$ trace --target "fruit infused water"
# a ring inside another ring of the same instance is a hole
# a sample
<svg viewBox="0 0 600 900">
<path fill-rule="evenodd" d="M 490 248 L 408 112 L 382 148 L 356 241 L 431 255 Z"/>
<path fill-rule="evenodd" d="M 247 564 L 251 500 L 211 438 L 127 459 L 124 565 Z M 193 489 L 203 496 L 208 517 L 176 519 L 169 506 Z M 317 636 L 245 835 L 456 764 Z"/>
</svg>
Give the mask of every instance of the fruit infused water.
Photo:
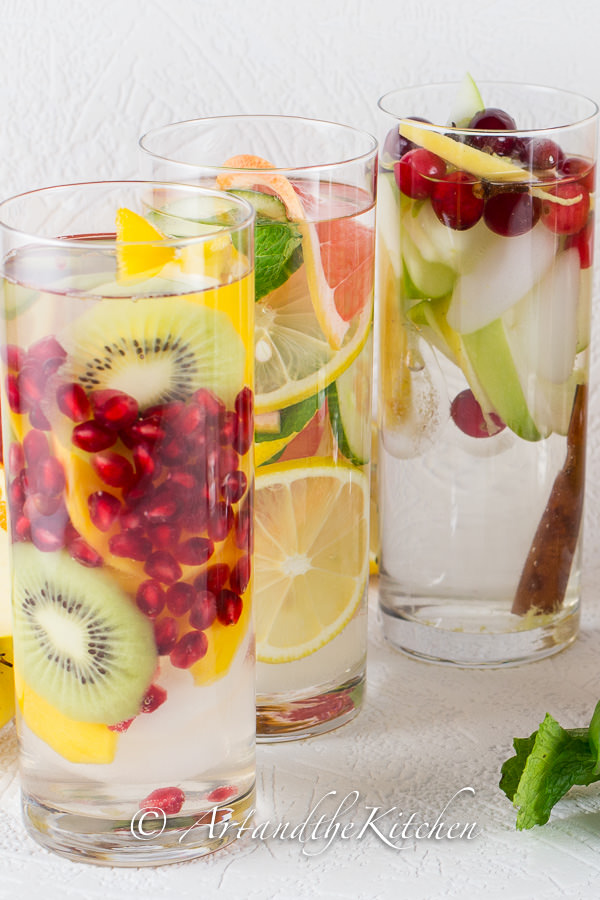
<svg viewBox="0 0 600 900">
<path fill-rule="evenodd" d="M 204 854 L 231 840 L 216 824 L 239 814 L 243 819 L 253 805 L 255 718 L 254 638 L 251 611 L 252 553 L 253 320 L 252 209 L 245 201 L 191 188 L 136 182 L 67 186 L 16 197 L 1 205 L 0 220 L 5 243 L 2 399 L 12 563 L 15 676 L 24 817 L 28 830 L 40 843 L 64 855 L 109 865 L 154 865 Z"/>
<path fill-rule="evenodd" d="M 149 133 L 141 143 L 151 158 L 154 176 L 208 183 L 250 202 L 256 211 L 255 248 L 256 491 L 255 500 L 255 599 L 257 642 L 257 727 L 259 739 L 282 740 L 316 734 L 347 722 L 361 708 L 367 651 L 366 608 L 369 562 L 369 486 L 372 344 L 371 333 L 374 269 L 374 184 L 376 143 L 371 137 L 342 126 L 293 118 L 248 116 L 181 123 Z"/>
<path fill-rule="evenodd" d="M 596 106 L 583 98 L 550 89 L 511 85 L 484 85 L 480 91 L 468 76 L 461 85 L 435 85 L 390 93 L 380 101 L 385 131 L 379 177 L 378 251 L 380 284 L 380 603 L 386 636 L 398 647 L 423 658 L 476 666 L 516 663 L 556 652 L 574 640 L 578 630 L 593 240 Z"/>
</svg>

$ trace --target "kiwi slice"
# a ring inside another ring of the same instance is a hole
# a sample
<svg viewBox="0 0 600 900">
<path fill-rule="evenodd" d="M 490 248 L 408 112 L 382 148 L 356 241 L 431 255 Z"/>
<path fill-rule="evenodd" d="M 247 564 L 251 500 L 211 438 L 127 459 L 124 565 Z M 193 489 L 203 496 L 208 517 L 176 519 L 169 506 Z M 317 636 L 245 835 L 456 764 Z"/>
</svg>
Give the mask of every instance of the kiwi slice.
<svg viewBox="0 0 600 900">
<path fill-rule="evenodd" d="M 80 382 L 86 391 L 109 388 L 121 390 L 135 398 L 142 410 L 156 404 L 185 399 L 201 386 L 212 390 L 227 403 L 231 403 L 243 382 L 246 352 L 243 341 L 225 312 L 207 307 L 191 300 L 172 298 L 140 298 L 136 300 L 104 299 L 79 317 L 64 341 L 70 360 L 68 376 Z"/>
<path fill-rule="evenodd" d="M 65 552 L 42 553 L 28 543 L 13 547 L 13 589 L 15 665 L 25 682 L 37 693 L 66 716 L 77 721 L 114 724 L 137 715 L 157 665 L 157 655 L 152 626 L 124 592 L 102 570 L 86 570 Z"/>
</svg>

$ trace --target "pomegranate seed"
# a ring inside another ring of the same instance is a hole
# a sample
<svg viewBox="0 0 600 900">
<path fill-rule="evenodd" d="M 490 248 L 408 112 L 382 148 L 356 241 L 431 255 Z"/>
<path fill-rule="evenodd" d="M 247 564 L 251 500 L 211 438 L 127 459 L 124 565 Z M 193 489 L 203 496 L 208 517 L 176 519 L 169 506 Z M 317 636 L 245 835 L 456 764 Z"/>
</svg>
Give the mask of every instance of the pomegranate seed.
<svg viewBox="0 0 600 900">
<path fill-rule="evenodd" d="M 238 417 L 236 413 L 232 411 L 226 411 L 221 420 L 219 430 L 219 443 L 223 446 L 231 445 L 233 442 L 239 430 Z"/>
<path fill-rule="evenodd" d="M 10 472 L 15 473 L 24 467 L 25 463 L 24 451 L 22 445 L 14 440 L 9 446 L 8 463 Z"/>
<path fill-rule="evenodd" d="M 203 565 L 210 557 L 214 551 L 214 544 L 209 538 L 201 537 L 192 537 L 176 548 L 175 552 L 175 556 L 178 562 L 184 565 L 195 566 Z"/>
<path fill-rule="evenodd" d="M 144 415 L 144 419 L 151 418 L 162 423 L 164 427 L 170 427 L 174 425 L 186 407 L 182 401 L 170 401 L 170 402 L 155 405 L 145 410 Z"/>
<path fill-rule="evenodd" d="M 121 531 L 125 531 L 142 528 L 144 524 L 143 514 L 139 510 L 129 507 L 124 507 L 119 512 L 119 524 Z"/>
<path fill-rule="evenodd" d="M 168 480 L 170 483 L 184 489 L 185 493 L 188 494 L 194 492 L 198 487 L 198 481 L 194 474 L 184 469 L 174 469 L 169 473 Z"/>
<path fill-rule="evenodd" d="M 107 725 L 108 729 L 114 732 L 118 733 L 122 733 L 126 732 L 134 720 L 134 718 L 131 718 L 112 725 Z"/>
<path fill-rule="evenodd" d="M 218 803 L 227 800 L 236 794 L 237 790 L 234 786 L 221 786 L 212 791 L 206 798 L 209 802 L 216 802 Z"/>
<path fill-rule="evenodd" d="M 239 549 L 251 551 L 253 541 L 252 526 L 252 522 L 250 512 L 250 504 L 246 503 L 239 510 L 236 516 L 234 537 L 236 545 Z"/>
<path fill-rule="evenodd" d="M 104 491 L 97 491 L 88 496 L 88 506 L 92 522 L 100 531 L 105 532 L 109 530 L 116 520 L 121 509 L 121 501 L 113 495 Z"/>
<path fill-rule="evenodd" d="M 232 591 L 224 588 L 217 596 L 217 616 L 220 622 L 224 625 L 236 624 L 240 617 L 242 611 L 243 605 L 241 597 Z"/>
<path fill-rule="evenodd" d="M 436 182 L 446 174 L 446 164 L 439 156 L 422 148 L 417 148 L 405 154 L 399 161 L 394 164 L 394 176 L 399 189 L 403 194 L 414 199 L 424 200 L 431 195 Z"/>
<path fill-rule="evenodd" d="M 253 415 L 253 394 L 249 387 L 245 386 L 237 395 L 234 402 L 234 408 L 239 417 L 243 419 L 252 419 Z"/>
<path fill-rule="evenodd" d="M 78 536 L 67 541 L 68 550 L 73 559 L 85 566 L 90 568 L 103 566 L 103 559 L 82 537 Z"/>
<path fill-rule="evenodd" d="M 77 424 L 73 429 L 71 441 L 74 445 L 80 449 L 89 452 L 99 452 L 108 449 L 116 442 L 117 436 L 115 432 L 108 429 L 104 428 L 92 420 Z"/>
<path fill-rule="evenodd" d="M 167 484 L 162 484 L 148 499 L 144 505 L 144 514 L 149 524 L 157 524 L 169 522 L 180 512 L 180 505 L 174 493 Z"/>
<path fill-rule="evenodd" d="M 185 795 L 183 791 L 176 787 L 165 787 L 154 791 L 140 803 L 140 809 L 159 809 L 166 815 L 170 815 L 179 813 L 183 806 L 185 799 Z"/>
<path fill-rule="evenodd" d="M 39 404 L 32 407 L 29 414 L 30 423 L 33 427 L 43 431 L 50 431 L 51 427 L 50 423 Z"/>
<path fill-rule="evenodd" d="M 137 421 L 139 410 L 137 399 L 119 390 L 106 389 L 95 391 L 90 395 L 94 411 L 94 417 L 98 423 L 104 427 L 116 430 L 127 429 Z"/>
<path fill-rule="evenodd" d="M 221 483 L 221 494 L 226 501 L 231 504 L 239 501 L 245 493 L 247 486 L 247 477 L 243 471 L 237 470 L 238 471 L 228 473 L 223 479 Z"/>
<path fill-rule="evenodd" d="M 62 548 L 65 544 L 65 527 L 67 520 L 65 513 L 62 509 L 51 516 L 39 517 L 31 522 L 31 539 L 34 545 L 40 550 L 44 552 L 53 552 Z"/>
<path fill-rule="evenodd" d="M 147 446 L 143 444 L 138 444 L 133 447 L 132 452 L 135 468 L 135 472 L 138 480 L 150 480 L 154 476 L 158 476 L 159 472 L 160 466 L 151 453 Z"/>
<path fill-rule="evenodd" d="M 234 514 L 231 506 L 224 501 L 218 501 L 209 511 L 208 531 L 210 538 L 214 541 L 221 541 L 226 538 L 234 523 Z"/>
<path fill-rule="evenodd" d="M 56 497 L 63 493 L 66 483 L 64 468 L 57 458 L 49 455 L 48 457 L 40 461 L 34 470 L 34 481 L 38 492 L 48 497 Z"/>
<path fill-rule="evenodd" d="M 230 574 L 230 569 L 228 565 L 223 563 L 219 563 L 209 567 L 205 573 L 206 589 L 216 594 L 225 586 Z"/>
<path fill-rule="evenodd" d="M 18 383 L 18 379 L 16 375 L 9 373 L 6 380 L 6 389 L 9 406 L 12 412 L 19 414 L 23 412 L 23 406 Z"/>
<path fill-rule="evenodd" d="M 217 423 L 221 415 L 226 409 L 224 403 L 212 392 L 205 388 L 200 388 L 194 393 L 193 398 L 194 402 L 205 412 L 207 420 Z"/>
<path fill-rule="evenodd" d="M 8 369 L 15 371 L 18 371 L 22 366 L 26 356 L 23 350 L 19 346 L 12 344 L 2 346 L 1 351 L 2 360 L 6 363 Z"/>
<path fill-rule="evenodd" d="M 109 550 L 116 556 L 132 559 L 138 561 L 146 561 L 152 550 L 150 542 L 146 537 L 141 529 L 136 529 L 125 533 L 114 535 L 109 539 Z"/>
<path fill-rule="evenodd" d="M 549 230 L 558 234 L 574 234 L 580 231 L 587 223 L 590 206 L 590 200 L 588 192 L 581 183 L 564 181 L 549 189 L 549 193 L 563 199 L 577 201 L 569 205 L 563 205 L 550 201 L 542 201 L 542 221 Z"/>
<path fill-rule="evenodd" d="M 242 556 L 236 563 L 231 571 L 230 580 L 230 588 L 237 594 L 242 594 L 246 589 L 250 580 L 251 568 L 251 561 L 249 556 Z"/>
<path fill-rule="evenodd" d="M 18 383 L 23 407 L 29 409 L 38 404 L 43 395 L 43 389 L 44 385 L 42 372 L 37 368 L 32 367 L 26 363 L 18 377 Z"/>
<path fill-rule="evenodd" d="M 253 430 L 253 421 L 251 417 L 238 417 L 236 433 L 232 444 L 236 451 L 241 455 L 245 455 L 252 445 L 254 433 Z"/>
<path fill-rule="evenodd" d="M 147 533 L 155 549 L 173 549 L 179 542 L 181 530 L 179 526 L 172 524 L 160 523 L 160 524 L 148 526 Z"/>
<path fill-rule="evenodd" d="M 207 416 L 206 411 L 197 405 L 193 404 L 185 408 L 185 410 L 177 420 L 177 431 L 187 436 L 192 434 L 197 429 L 205 424 Z"/>
<path fill-rule="evenodd" d="M 195 630 L 186 633 L 177 643 L 172 650 L 169 656 L 172 665 L 178 668 L 184 669 L 189 668 L 206 654 L 208 647 L 208 640 L 204 632 Z"/>
<path fill-rule="evenodd" d="M 54 336 L 48 336 L 39 340 L 29 347 L 27 358 L 28 360 L 32 360 L 38 363 L 45 363 L 49 361 L 63 361 L 67 355 L 66 351 Z"/>
<path fill-rule="evenodd" d="M 154 634 L 158 655 L 168 655 L 177 642 L 178 634 L 178 627 L 175 619 L 169 616 L 160 619 L 155 622 L 154 629 Z"/>
<path fill-rule="evenodd" d="M 14 539 L 19 542 L 28 541 L 31 539 L 31 523 L 28 517 L 22 514 L 17 516 L 13 527 Z"/>
<path fill-rule="evenodd" d="M 143 700 L 140 712 L 144 714 L 152 713 L 166 701 L 167 697 L 167 691 L 162 687 L 155 684 L 151 684 Z"/>
<path fill-rule="evenodd" d="M 158 550 L 151 553 L 147 559 L 143 570 L 152 578 L 169 585 L 173 584 L 181 578 L 182 572 L 180 565 L 168 551 L 162 550 Z"/>
<path fill-rule="evenodd" d="M 165 441 L 161 446 L 160 451 L 161 459 L 168 464 L 171 465 L 183 462 L 188 458 L 189 453 L 189 449 L 183 436 L 177 436 Z"/>
<path fill-rule="evenodd" d="M 33 467 L 42 461 L 48 458 L 50 453 L 49 448 L 48 441 L 44 433 L 38 430 L 31 430 L 25 436 L 23 440 L 23 450 L 26 463 L 29 467 Z"/>
<path fill-rule="evenodd" d="M 62 413 L 74 422 L 79 423 L 87 420 L 91 409 L 91 405 L 86 393 L 81 384 L 74 382 L 60 385 L 56 393 L 57 404 Z"/>
<path fill-rule="evenodd" d="M 8 497 L 11 507 L 15 508 L 20 507 L 22 508 L 26 498 L 26 492 L 24 487 L 22 478 L 18 476 L 9 484 Z"/>
<path fill-rule="evenodd" d="M 166 594 L 166 605 L 170 612 L 177 617 L 185 615 L 190 609 L 194 601 L 195 593 L 194 588 L 190 584 L 179 581 L 168 588 Z"/>
<path fill-rule="evenodd" d="M 221 476 L 237 471 L 239 463 L 239 455 L 233 448 L 227 447 L 225 448 L 221 448 L 218 455 L 218 469 Z"/>
<path fill-rule="evenodd" d="M 113 451 L 106 452 L 97 454 L 92 460 L 92 466 L 103 482 L 113 487 L 122 488 L 126 488 L 133 484 L 134 478 L 134 470 L 129 460 L 120 454 Z"/>
<path fill-rule="evenodd" d="M 215 620 L 217 615 L 217 605 L 215 593 L 205 590 L 197 592 L 192 606 L 190 611 L 189 622 L 191 626 L 199 631 L 203 631 L 211 626 Z"/>
<path fill-rule="evenodd" d="M 166 433 L 157 416 L 153 416 L 138 421 L 122 432 L 121 436 L 125 444 L 132 447 L 143 442 L 151 444 L 164 440 Z"/>
<path fill-rule="evenodd" d="M 165 605 L 165 595 L 162 586 L 155 580 L 148 580 L 141 583 L 138 588 L 136 594 L 136 603 L 139 609 L 149 618 L 154 619 L 161 613 Z"/>
<path fill-rule="evenodd" d="M 41 515 L 46 516 L 53 515 L 59 508 L 62 504 L 62 500 L 61 496 L 48 497 L 41 493 L 33 493 L 28 496 L 23 505 L 23 511 L 31 520 Z"/>
</svg>

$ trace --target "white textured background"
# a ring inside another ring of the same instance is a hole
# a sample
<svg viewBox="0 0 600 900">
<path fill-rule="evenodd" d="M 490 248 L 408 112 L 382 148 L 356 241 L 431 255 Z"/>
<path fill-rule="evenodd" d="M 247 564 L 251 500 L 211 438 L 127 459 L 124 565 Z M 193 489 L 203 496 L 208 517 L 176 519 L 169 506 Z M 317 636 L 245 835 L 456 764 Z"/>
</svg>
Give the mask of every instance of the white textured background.
<svg viewBox="0 0 600 900">
<path fill-rule="evenodd" d="M 476 78 L 526 81 L 561 86 L 600 99 L 600 4 L 593 0 L 258 0 L 0 0 L 0 196 L 65 181 L 139 175 L 138 136 L 151 127 L 195 116 L 237 113 L 284 113 L 325 118 L 376 131 L 376 98 L 394 87 L 434 80 L 460 79 L 467 67 Z M 514 814 L 497 790 L 499 762 L 509 754 L 511 736 L 530 733 L 548 708 L 569 725 L 584 724 L 600 691 L 598 673 L 600 541 L 600 367 L 595 353 L 590 425 L 583 632 L 578 645 L 555 659 L 507 672 L 474 673 L 442 670 L 407 660 L 382 646 L 376 622 L 371 622 L 368 705 L 355 723 L 318 741 L 259 750 L 262 817 L 301 822 L 314 800 L 329 790 L 361 789 L 362 803 L 398 805 L 424 815 L 439 811 L 452 792 L 469 783 L 477 789 L 476 799 L 462 810 L 483 825 L 483 836 L 470 844 L 421 842 L 395 853 L 374 840 L 337 844 L 316 859 L 303 858 L 299 844 L 248 843 L 207 860 L 170 869 L 124 872 L 95 870 L 54 859 L 24 838 L 18 812 L 14 735 L 9 727 L 0 738 L 0 897 L 44 896 L 46 900 L 96 897 L 259 898 L 430 898 L 560 897 L 568 884 L 570 897 L 596 897 L 600 866 L 600 802 L 596 794 L 581 792 L 561 805 L 553 824 L 527 835 L 514 834 Z"/>
</svg>

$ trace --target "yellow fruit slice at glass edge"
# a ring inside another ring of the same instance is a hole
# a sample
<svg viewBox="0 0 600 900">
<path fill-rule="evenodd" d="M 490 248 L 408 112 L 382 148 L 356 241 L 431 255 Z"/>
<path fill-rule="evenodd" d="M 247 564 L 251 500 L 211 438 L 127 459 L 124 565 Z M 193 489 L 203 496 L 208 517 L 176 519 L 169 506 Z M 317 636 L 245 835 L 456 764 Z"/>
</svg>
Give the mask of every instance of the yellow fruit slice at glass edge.
<svg viewBox="0 0 600 900">
<path fill-rule="evenodd" d="M 120 208 L 116 213 L 117 267 L 118 281 L 125 282 L 146 278 L 158 273 L 164 266 L 175 259 L 175 247 L 159 246 L 156 242 L 165 241 L 166 237 L 158 229 L 139 214 L 126 208 Z"/>
<path fill-rule="evenodd" d="M 302 245 L 305 264 L 305 275 L 315 316 L 331 347 L 338 350 L 342 346 L 350 324 L 338 312 L 335 301 L 335 291 L 329 284 L 323 268 L 319 239 L 315 226 L 306 220 L 306 214 L 301 200 L 290 181 L 284 176 L 275 172 L 259 171 L 274 168 L 271 163 L 261 157 L 245 154 L 230 158 L 223 165 L 228 168 L 247 169 L 247 172 L 225 172 L 218 175 L 217 180 L 218 187 L 224 190 L 263 187 L 274 193 L 284 203 L 288 217 L 293 220 L 302 237 Z"/>
<path fill-rule="evenodd" d="M 15 682 L 17 700 L 21 714 L 28 728 L 61 756 L 72 763 L 84 763 L 107 764 L 113 761 L 118 741 L 118 734 L 110 730 L 105 724 L 76 721 L 66 716 L 31 689 L 17 672 Z"/>
<path fill-rule="evenodd" d="M 261 468 L 256 475 L 255 511 L 255 616 L 257 636 L 257 657 L 261 662 L 282 663 L 306 657 L 326 644 L 339 634 L 352 617 L 363 597 L 369 566 L 368 543 L 369 484 L 366 475 L 359 469 L 349 466 L 335 466 L 326 457 L 275 464 Z"/>
<path fill-rule="evenodd" d="M 323 331 L 315 314 L 306 283 L 306 266 L 301 266 L 282 286 L 270 294 L 268 303 L 257 303 L 255 307 L 255 374 L 256 382 L 255 407 L 257 414 L 267 413 L 299 402 L 323 390 L 349 366 L 364 346 L 370 331 L 371 310 L 368 305 L 352 322 L 341 349 L 333 350 Z"/>
</svg>

